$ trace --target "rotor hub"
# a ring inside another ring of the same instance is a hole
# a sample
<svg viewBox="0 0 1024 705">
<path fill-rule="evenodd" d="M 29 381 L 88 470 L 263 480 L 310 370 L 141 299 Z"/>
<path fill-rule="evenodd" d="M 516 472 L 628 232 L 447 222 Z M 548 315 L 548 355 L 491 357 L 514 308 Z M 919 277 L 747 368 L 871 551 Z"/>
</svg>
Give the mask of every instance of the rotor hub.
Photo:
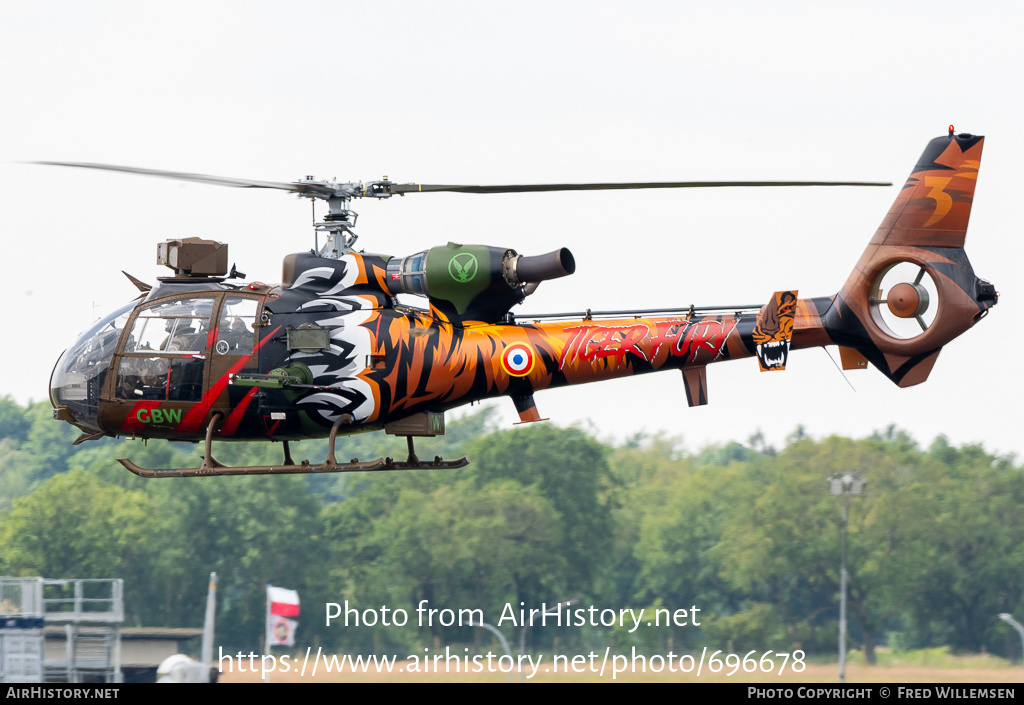
<svg viewBox="0 0 1024 705">
<path fill-rule="evenodd" d="M 906 319 L 922 315 L 927 310 L 929 303 L 929 296 L 927 290 L 920 284 L 904 282 L 894 285 L 888 294 L 886 302 L 890 312 L 897 317 Z"/>
</svg>

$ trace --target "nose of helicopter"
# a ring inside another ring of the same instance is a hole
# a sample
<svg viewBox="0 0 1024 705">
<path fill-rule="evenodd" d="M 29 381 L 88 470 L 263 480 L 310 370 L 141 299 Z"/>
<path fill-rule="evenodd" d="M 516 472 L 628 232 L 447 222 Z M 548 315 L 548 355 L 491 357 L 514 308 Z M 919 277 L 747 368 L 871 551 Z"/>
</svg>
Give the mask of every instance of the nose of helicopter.
<svg viewBox="0 0 1024 705">
<path fill-rule="evenodd" d="M 54 411 L 54 418 L 72 423 L 86 430 L 98 432 L 98 395 L 95 402 L 90 402 L 90 387 L 94 387 L 86 372 L 77 369 L 68 353 L 73 350 L 69 348 L 58 360 L 50 379 L 50 401 Z"/>
<path fill-rule="evenodd" d="M 102 318 L 80 336 L 58 359 L 50 379 L 50 402 L 54 409 L 54 417 L 73 424 L 86 431 L 102 432 L 98 419 L 100 397 L 118 340 L 127 318 L 135 304 L 133 302 Z"/>
</svg>

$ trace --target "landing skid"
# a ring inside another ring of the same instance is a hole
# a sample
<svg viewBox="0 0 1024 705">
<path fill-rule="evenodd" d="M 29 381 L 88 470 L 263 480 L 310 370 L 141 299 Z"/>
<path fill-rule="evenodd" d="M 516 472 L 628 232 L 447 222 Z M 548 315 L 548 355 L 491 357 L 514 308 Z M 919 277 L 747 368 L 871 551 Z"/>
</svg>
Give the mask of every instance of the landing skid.
<svg viewBox="0 0 1024 705">
<path fill-rule="evenodd" d="M 414 452 L 412 436 L 407 436 L 408 459 L 396 462 L 391 456 L 362 462 L 357 457 L 346 463 L 338 463 L 335 456 L 335 443 L 341 420 L 333 426 L 329 439 L 328 459 L 321 465 L 311 465 L 307 459 L 297 464 L 292 460 L 288 443 L 284 440 L 284 462 L 279 466 L 228 466 L 221 463 L 212 456 L 212 438 L 223 417 L 219 412 L 212 418 L 207 428 L 203 463 L 197 468 L 159 470 L 143 468 L 126 459 L 117 459 L 125 468 L 138 476 L 147 478 L 225 476 L 232 475 L 308 474 L 327 473 L 429 469 L 455 469 L 468 465 L 468 458 L 464 456 L 455 460 L 445 460 L 436 455 L 432 461 L 421 461 Z"/>
</svg>

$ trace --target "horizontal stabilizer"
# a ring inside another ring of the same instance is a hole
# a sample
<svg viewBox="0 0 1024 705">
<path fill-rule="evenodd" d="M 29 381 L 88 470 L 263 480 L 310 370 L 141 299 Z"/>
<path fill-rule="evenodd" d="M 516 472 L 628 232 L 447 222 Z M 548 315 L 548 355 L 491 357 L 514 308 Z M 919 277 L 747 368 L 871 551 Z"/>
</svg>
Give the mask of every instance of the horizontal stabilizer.
<svg viewBox="0 0 1024 705">
<path fill-rule="evenodd" d="M 856 349 L 844 346 L 839 346 L 840 357 L 841 361 L 841 366 L 843 370 L 866 369 L 868 364 L 867 358 Z"/>
</svg>

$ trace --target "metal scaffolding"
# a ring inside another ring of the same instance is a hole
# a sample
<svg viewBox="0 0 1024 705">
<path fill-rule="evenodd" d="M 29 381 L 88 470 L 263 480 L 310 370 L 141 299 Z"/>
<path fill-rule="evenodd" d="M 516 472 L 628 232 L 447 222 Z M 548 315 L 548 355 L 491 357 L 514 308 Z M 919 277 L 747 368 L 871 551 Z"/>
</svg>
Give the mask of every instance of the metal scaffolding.
<svg viewBox="0 0 1024 705">
<path fill-rule="evenodd" d="M 120 629 L 123 619 L 123 581 L 119 579 L 69 579 L 53 580 L 34 577 L 30 578 L 0 578 L 0 682 L 108 682 L 122 682 Z M 43 629 L 44 625 L 64 627 L 64 647 L 62 656 L 46 653 Z"/>
<path fill-rule="evenodd" d="M 44 642 L 43 637 L 44 613 L 42 598 L 42 578 L 0 578 L 0 683 L 43 683 Z"/>
</svg>

